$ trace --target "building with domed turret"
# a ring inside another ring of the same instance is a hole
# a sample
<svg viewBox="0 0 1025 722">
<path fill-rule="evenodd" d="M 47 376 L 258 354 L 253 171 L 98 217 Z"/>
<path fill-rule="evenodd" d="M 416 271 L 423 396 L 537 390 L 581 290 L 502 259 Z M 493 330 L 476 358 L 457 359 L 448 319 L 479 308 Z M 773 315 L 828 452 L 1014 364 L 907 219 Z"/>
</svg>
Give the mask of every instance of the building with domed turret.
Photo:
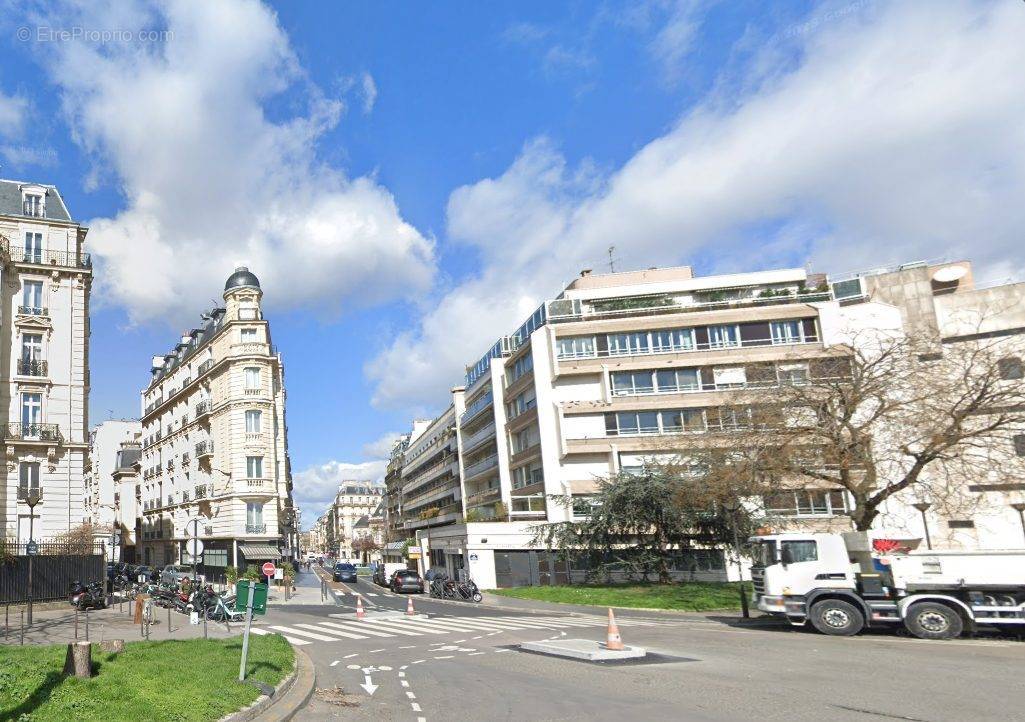
<svg viewBox="0 0 1025 722">
<path fill-rule="evenodd" d="M 208 578 L 220 578 L 228 566 L 242 567 L 289 560 L 298 551 L 298 511 L 294 505 L 286 435 L 284 370 L 280 355 L 272 344 L 270 326 L 261 309 L 262 291 L 257 275 L 240 266 L 226 280 L 223 305 L 203 313 L 201 326 L 187 330 L 168 352 L 153 357 L 150 384 L 142 393 L 143 447 L 142 451 L 136 559 L 153 566 L 193 562 L 186 552 L 187 523 L 193 519 L 204 548 L 200 562 Z"/>
</svg>

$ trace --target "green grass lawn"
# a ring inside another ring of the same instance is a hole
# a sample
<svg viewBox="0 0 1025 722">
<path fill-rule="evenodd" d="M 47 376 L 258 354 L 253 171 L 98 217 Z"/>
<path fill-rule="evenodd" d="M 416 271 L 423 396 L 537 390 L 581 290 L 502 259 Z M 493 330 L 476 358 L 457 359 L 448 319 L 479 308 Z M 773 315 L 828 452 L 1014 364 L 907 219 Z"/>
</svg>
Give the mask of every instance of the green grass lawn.
<svg viewBox="0 0 1025 722">
<path fill-rule="evenodd" d="M 644 608 L 690 611 L 730 610 L 741 608 L 737 583 L 685 582 L 665 585 L 632 583 L 605 585 L 539 586 L 491 590 L 489 593 L 515 598 L 580 605 Z"/>
<path fill-rule="evenodd" d="M 62 645 L 13 647 L 0 645 L 0 720 L 43 722 L 98 720 L 149 720 L 202 721 L 215 720 L 256 700 L 260 693 L 254 686 L 237 683 L 241 653 L 241 638 L 215 640 L 179 640 L 127 643 L 122 654 L 103 653 L 96 642 L 92 653 L 94 677 L 88 680 L 62 676 L 66 647 Z M 293 669 L 294 650 L 280 635 L 251 636 L 246 678 L 275 685 Z"/>
</svg>

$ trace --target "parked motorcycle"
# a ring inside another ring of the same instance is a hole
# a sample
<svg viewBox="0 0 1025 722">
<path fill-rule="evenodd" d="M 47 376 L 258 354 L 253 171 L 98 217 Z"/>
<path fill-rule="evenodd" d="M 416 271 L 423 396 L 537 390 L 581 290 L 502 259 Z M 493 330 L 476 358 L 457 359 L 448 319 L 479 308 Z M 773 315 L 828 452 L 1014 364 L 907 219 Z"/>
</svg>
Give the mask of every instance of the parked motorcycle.
<svg viewBox="0 0 1025 722">
<path fill-rule="evenodd" d="M 95 582 L 85 585 L 76 580 L 71 584 L 69 592 L 69 602 L 72 606 L 81 611 L 92 608 L 95 609 L 104 609 L 106 606 L 106 599 L 103 586 L 101 582 Z"/>
</svg>

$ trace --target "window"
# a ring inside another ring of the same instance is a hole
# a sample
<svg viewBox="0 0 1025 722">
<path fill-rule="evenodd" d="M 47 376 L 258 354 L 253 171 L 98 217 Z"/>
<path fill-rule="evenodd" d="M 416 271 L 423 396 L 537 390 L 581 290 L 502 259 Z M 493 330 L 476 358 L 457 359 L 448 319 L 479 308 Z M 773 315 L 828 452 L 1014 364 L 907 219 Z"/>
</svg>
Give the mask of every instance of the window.
<svg viewBox="0 0 1025 722">
<path fill-rule="evenodd" d="M 777 344 L 799 343 L 803 341 L 803 332 L 801 322 L 797 320 L 773 322 L 770 324 L 772 343 Z"/>
<path fill-rule="evenodd" d="M 1006 357 L 998 361 L 998 369 L 1001 380 L 1019 380 L 1023 378 L 1023 367 L 1022 360 L 1017 357 Z"/>
<path fill-rule="evenodd" d="M 262 421 L 262 411 L 258 410 L 247 410 L 245 413 L 245 417 L 246 433 L 255 434 L 261 433 Z"/>
<path fill-rule="evenodd" d="M 654 393 L 655 389 L 653 383 L 653 373 L 650 371 L 636 371 L 632 372 L 614 372 L 612 375 L 613 394 L 617 396 L 625 395 L 646 394 Z"/>
<path fill-rule="evenodd" d="M 39 491 L 40 469 L 40 464 L 36 462 L 21 462 L 19 472 L 19 495 L 24 497 L 30 490 Z"/>
<path fill-rule="evenodd" d="M 533 369 L 533 360 L 531 352 L 519 358 L 514 363 L 511 372 L 507 380 L 507 385 L 511 384 Z"/>
<path fill-rule="evenodd" d="M 528 410 L 532 409 L 536 404 L 536 397 L 534 389 L 528 389 L 519 395 L 512 401 L 508 403 L 506 408 L 509 419 L 513 419 Z"/>
<path fill-rule="evenodd" d="M 257 502 L 247 502 L 247 526 L 251 527 L 258 526 L 263 524 L 263 503 Z"/>
<path fill-rule="evenodd" d="M 42 352 L 42 334 L 22 334 L 22 360 L 26 362 L 32 362 L 41 360 Z"/>
<path fill-rule="evenodd" d="M 513 435 L 511 444 L 513 453 L 519 453 L 539 443 L 539 433 L 536 426 L 530 426 Z"/>
<path fill-rule="evenodd" d="M 23 198 L 23 215 L 35 217 L 43 217 L 44 213 L 43 200 L 42 196 L 34 194 L 25 194 Z"/>
<path fill-rule="evenodd" d="M 559 358 L 591 357 L 595 355 L 595 344 L 593 336 L 580 336 L 576 337 L 567 337 L 558 339 L 557 344 L 557 352 Z"/>
<path fill-rule="evenodd" d="M 778 516 L 833 516 L 847 513 L 848 507 L 845 494 L 839 490 L 820 490 L 801 489 L 792 491 L 782 492 L 763 497 L 763 505 L 768 514 Z"/>
<path fill-rule="evenodd" d="M 543 482 L 543 468 L 540 462 L 534 462 L 527 466 L 519 467 L 512 470 L 512 489 L 520 489 L 530 485 Z"/>
<path fill-rule="evenodd" d="M 27 232 L 25 235 L 25 261 L 33 263 L 42 263 L 42 233 Z"/>
<path fill-rule="evenodd" d="M 1025 457 L 1025 434 L 1018 434 L 1013 437 L 1013 443 L 1016 454 L 1019 456 Z"/>
<path fill-rule="evenodd" d="M 37 393 L 22 393 L 22 422 L 24 435 L 38 435 L 37 425 L 41 423 L 41 394 Z"/>
<path fill-rule="evenodd" d="M 738 327 L 734 325 L 719 325 L 708 327 L 709 344 L 710 348 L 719 348 L 736 347 L 740 345 Z"/>
<path fill-rule="evenodd" d="M 43 285 L 42 281 L 25 281 L 23 287 L 23 312 L 28 314 L 41 315 L 43 311 L 42 305 Z"/>
<path fill-rule="evenodd" d="M 674 433 L 702 431 L 706 428 L 703 409 L 685 409 L 683 410 L 667 410 L 661 412 L 662 428 L 664 433 Z"/>
<path fill-rule="evenodd" d="M 808 368 L 806 364 L 790 364 L 786 365 L 781 365 L 778 369 L 778 379 L 781 384 L 798 385 L 802 385 L 808 383 Z"/>
<path fill-rule="evenodd" d="M 585 519 L 590 518 L 594 509 L 601 504 L 596 501 L 594 496 L 588 495 L 574 495 L 572 498 L 572 515 L 574 519 Z"/>
<path fill-rule="evenodd" d="M 713 375 L 714 383 L 717 389 L 726 388 L 741 388 L 745 386 L 747 381 L 745 368 L 741 366 L 735 366 L 731 367 L 721 367 L 713 369 Z"/>
<path fill-rule="evenodd" d="M 240 332 L 241 334 L 241 342 L 257 342 L 257 329 L 253 328 L 242 328 Z"/>
<path fill-rule="evenodd" d="M 620 412 L 616 414 L 617 427 L 619 435 L 628 435 L 655 434 L 659 433 L 658 412 L 652 411 L 644 411 L 640 412 Z"/>
<path fill-rule="evenodd" d="M 536 514 L 543 514 L 546 510 L 545 500 L 543 494 L 539 494 L 522 497 L 511 497 L 511 509 L 512 513 Z"/>
<path fill-rule="evenodd" d="M 733 430 L 751 428 L 751 408 L 724 407 L 719 409 L 720 419 L 721 425 L 724 430 Z"/>
<path fill-rule="evenodd" d="M 247 456 L 247 478 L 263 478 L 263 456 Z"/>
<path fill-rule="evenodd" d="M 244 370 L 244 387 L 249 390 L 258 389 L 261 387 L 261 375 L 259 367 L 246 367 Z"/>
<path fill-rule="evenodd" d="M 656 372 L 657 389 L 661 393 L 670 393 L 701 390 L 699 370 L 695 368 L 688 369 L 676 369 L 660 370 Z"/>
<path fill-rule="evenodd" d="M 609 355 L 645 354 L 649 352 L 649 336 L 647 332 L 633 333 L 611 334 L 608 337 Z"/>
<path fill-rule="evenodd" d="M 817 561 L 817 545 L 815 541 L 809 540 L 798 540 L 796 541 L 783 541 L 781 554 L 783 559 L 788 563 L 799 563 L 804 562 Z"/>
</svg>

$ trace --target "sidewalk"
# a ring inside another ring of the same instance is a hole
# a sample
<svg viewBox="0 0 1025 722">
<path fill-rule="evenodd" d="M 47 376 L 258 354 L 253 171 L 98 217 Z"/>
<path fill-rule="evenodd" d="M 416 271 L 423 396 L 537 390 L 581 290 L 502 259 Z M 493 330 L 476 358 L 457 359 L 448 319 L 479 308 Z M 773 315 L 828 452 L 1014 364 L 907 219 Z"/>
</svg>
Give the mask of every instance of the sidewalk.
<svg viewBox="0 0 1025 722">
<path fill-rule="evenodd" d="M 120 609 L 118 604 L 103 610 L 91 610 L 77 613 L 78 639 L 97 641 L 108 639 L 123 639 L 127 641 L 138 641 L 144 639 L 139 625 L 133 624 L 134 603 L 126 603 Z M 34 624 L 24 629 L 24 641 L 25 645 L 62 644 L 75 641 L 76 614 L 69 604 L 62 610 L 34 611 Z M 188 616 L 170 610 L 170 628 L 168 628 L 168 610 L 154 606 L 153 622 L 149 629 L 150 641 L 173 639 L 203 638 L 203 624 L 191 625 Z M 223 638 L 238 635 L 243 631 L 243 624 L 233 623 L 228 629 L 225 624 L 207 621 L 207 633 L 210 638 Z M 20 617 L 12 617 L 8 631 L 0 623 L 0 644 L 18 645 L 21 640 Z M 88 620 L 88 637 L 85 629 Z"/>
<path fill-rule="evenodd" d="M 295 583 L 296 590 L 286 597 L 284 588 L 270 587 L 268 599 L 268 604 L 275 606 L 305 606 L 327 604 L 333 605 L 333 599 L 323 600 L 321 594 L 321 580 L 314 571 L 298 571 Z"/>
</svg>

